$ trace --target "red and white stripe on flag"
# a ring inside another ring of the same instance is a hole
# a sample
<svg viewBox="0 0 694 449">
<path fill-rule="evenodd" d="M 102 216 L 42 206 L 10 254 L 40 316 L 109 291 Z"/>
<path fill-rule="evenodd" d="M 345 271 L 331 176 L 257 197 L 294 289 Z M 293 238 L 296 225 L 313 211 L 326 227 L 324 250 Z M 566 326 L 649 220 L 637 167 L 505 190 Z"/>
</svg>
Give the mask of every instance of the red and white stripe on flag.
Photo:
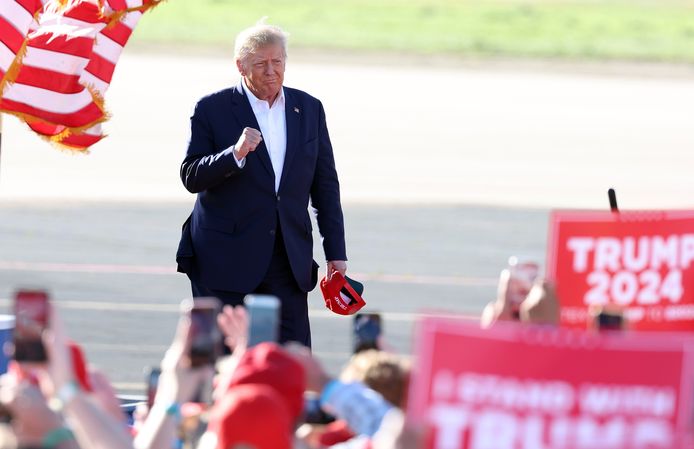
<svg viewBox="0 0 694 449">
<path fill-rule="evenodd" d="M 4 86 L 6 76 L 13 66 L 16 57 L 23 53 L 24 46 L 26 37 L 32 24 L 35 24 L 35 16 L 43 9 L 44 5 L 41 0 L 0 0 L 0 74 Z"/>
<path fill-rule="evenodd" d="M 101 123 L 109 118 L 102 101 L 109 86 L 118 60 L 134 28 L 142 15 L 140 9 L 147 9 L 157 3 L 153 1 L 129 0 L 109 0 L 105 4 L 93 0 L 81 0 L 74 3 L 58 13 L 45 11 L 40 17 L 36 29 L 29 33 L 25 44 L 26 50 L 13 81 L 5 85 L 0 102 L 0 110 L 19 116 L 36 132 L 56 143 L 77 150 L 84 150 L 103 138 Z"/>
</svg>

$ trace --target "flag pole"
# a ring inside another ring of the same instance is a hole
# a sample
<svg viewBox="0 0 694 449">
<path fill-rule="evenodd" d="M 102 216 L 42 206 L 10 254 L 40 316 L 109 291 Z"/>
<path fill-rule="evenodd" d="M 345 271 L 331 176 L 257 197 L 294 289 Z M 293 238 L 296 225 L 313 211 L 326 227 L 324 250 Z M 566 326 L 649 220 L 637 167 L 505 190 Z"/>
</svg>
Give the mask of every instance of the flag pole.
<svg viewBox="0 0 694 449">
<path fill-rule="evenodd" d="M 0 177 L 1 179 L 2 165 L 2 138 L 3 120 L 3 115 L 4 114 L 0 113 Z"/>
</svg>

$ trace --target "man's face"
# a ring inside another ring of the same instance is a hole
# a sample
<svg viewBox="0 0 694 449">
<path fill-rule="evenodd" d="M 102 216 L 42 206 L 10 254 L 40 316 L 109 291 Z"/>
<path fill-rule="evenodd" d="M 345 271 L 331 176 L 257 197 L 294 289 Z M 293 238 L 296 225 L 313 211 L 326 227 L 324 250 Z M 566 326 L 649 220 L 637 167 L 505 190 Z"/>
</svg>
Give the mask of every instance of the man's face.
<svg viewBox="0 0 694 449">
<path fill-rule="evenodd" d="M 245 77 L 248 87 L 255 96 L 262 100 L 273 101 L 278 94 L 282 86 L 283 82 L 285 67 L 285 58 L 282 46 L 279 44 L 264 46 L 252 53 L 242 62 L 237 59 L 237 66 L 241 74 Z"/>
</svg>

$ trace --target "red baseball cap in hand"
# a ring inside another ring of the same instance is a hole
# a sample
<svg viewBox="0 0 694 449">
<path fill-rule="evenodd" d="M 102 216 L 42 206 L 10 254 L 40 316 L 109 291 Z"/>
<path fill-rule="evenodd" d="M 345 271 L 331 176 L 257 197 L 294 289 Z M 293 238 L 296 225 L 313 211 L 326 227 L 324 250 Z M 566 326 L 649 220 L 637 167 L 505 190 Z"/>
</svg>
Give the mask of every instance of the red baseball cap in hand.
<svg viewBox="0 0 694 449">
<path fill-rule="evenodd" d="M 342 315 L 352 315 L 361 309 L 366 303 L 361 296 L 364 288 L 362 284 L 346 276 L 342 276 L 339 272 L 334 271 L 330 279 L 325 277 L 320 281 L 320 286 L 325 302 L 327 308 L 336 313 Z"/>
</svg>

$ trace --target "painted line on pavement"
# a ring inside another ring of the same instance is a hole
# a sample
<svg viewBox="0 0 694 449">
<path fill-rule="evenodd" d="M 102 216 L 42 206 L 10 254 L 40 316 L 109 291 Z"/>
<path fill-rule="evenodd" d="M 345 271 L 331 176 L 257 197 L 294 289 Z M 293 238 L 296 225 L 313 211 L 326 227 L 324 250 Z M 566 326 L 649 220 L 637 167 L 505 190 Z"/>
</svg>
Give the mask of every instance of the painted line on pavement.
<svg viewBox="0 0 694 449">
<path fill-rule="evenodd" d="M 165 345 L 155 345 L 133 344 L 109 343 L 83 343 L 82 346 L 88 351 L 114 353 L 143 353 L 160 354 L 162 358 L 168 347 Z"/>
<path fill-rule="evenodd" d="M 145 391 L 145 382 L 112 382 L 111 384 L 118 392 L 125 391 Z"/>
<path fill-rule="evenodd" d="M 57 305 L 59 309 L 90 311 L 123 312 L 134 312 L 132 311 L 159 313 L 179 313 L 180 309 L 178 304 L 135 303 L 100 301 L 56 300 L 52 302 Z M 381 316 L 388 321 L 413 322 L 419 318 L 429 317 L 440 318 L 459 318 L 477 320 L 479 317 L 473 314 L 453 312 L 424 312 L 420 313 L 412 312 L 396 312 L 380 311 Z M 310 318 L 327 319 L 344 319 L 336 314 L 325 309 L 309 309 Z M 12 300 L 5 298 L 0 298 L 0 307 L 9 307 L 13 304 Z"/>
<path fill-rule="evenodd" d="M 31 262 L 13 261 L 0 261 L 0 271 L 58 272 L 64 273 L 115 274 L 155 275 L 182 275 L 177 273 L 173 266 L 164 265 L 102 264 L 68 263 Z M 451 286 L 494 286 L 498 281 L 494 278 L 459 276 L 421 275 L 407 274 L 359 273 L 349 273 L 355 278 L 365 282 L 379 282 L 397 284 L 405 284 Z"/>
</svg>

